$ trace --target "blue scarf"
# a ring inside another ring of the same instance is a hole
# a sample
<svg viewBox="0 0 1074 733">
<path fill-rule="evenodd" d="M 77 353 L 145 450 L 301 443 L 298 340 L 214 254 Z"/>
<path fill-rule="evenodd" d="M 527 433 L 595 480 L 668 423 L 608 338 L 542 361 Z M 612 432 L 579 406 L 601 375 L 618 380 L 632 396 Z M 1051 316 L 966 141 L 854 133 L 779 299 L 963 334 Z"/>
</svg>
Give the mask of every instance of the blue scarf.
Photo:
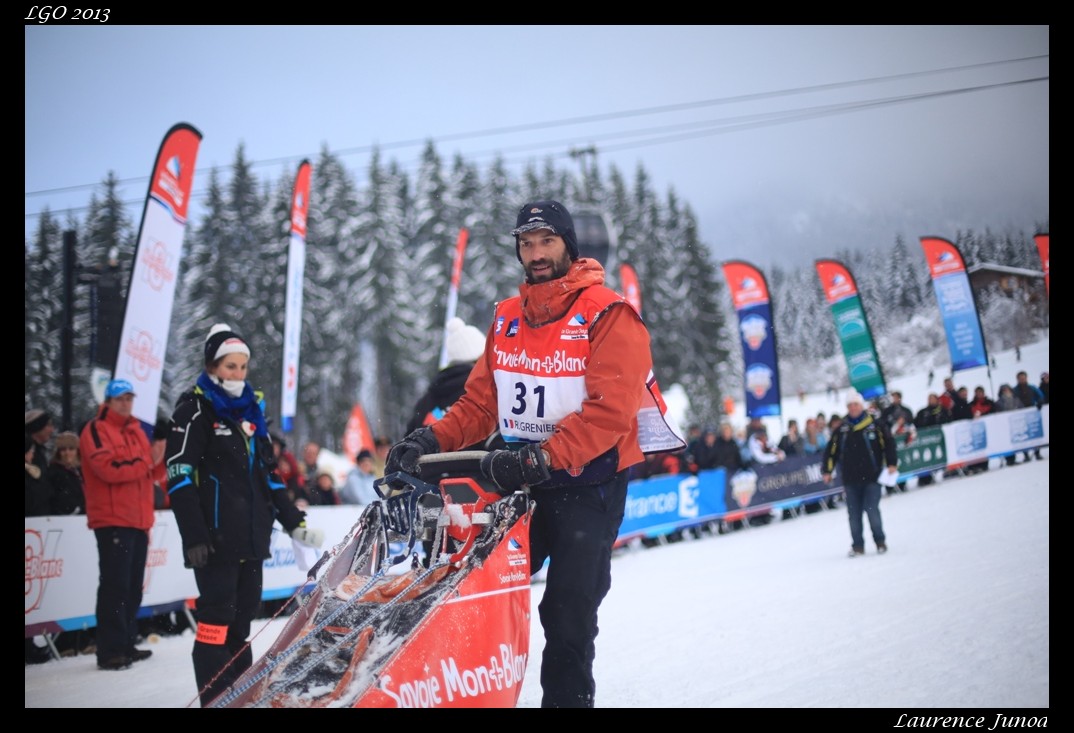
<svg viewBox="0 0 1074 733">
<path fill-rule="evenodd" d="M 238 422 L 247 421 L 255 426 L 255 435 L 268 437 L 267 425 L 258 400 L 249 383 L 245 384 L 242 394 L 238 397 L 233 397 L 211 379 L 207 373 L 203 371 L 197 380 L 197 385 L 210 400 L 217 414 L 221 416 Z"/>
<path fill-rule="evenodd" d="M 852 418 L 848 413 L 845 417 L 845 420 L 852 426 L 856 426 L 868 417 L 870 417 L 869 413 L 863 410 L 863 412 L 856 418 Z"/>
</svg>

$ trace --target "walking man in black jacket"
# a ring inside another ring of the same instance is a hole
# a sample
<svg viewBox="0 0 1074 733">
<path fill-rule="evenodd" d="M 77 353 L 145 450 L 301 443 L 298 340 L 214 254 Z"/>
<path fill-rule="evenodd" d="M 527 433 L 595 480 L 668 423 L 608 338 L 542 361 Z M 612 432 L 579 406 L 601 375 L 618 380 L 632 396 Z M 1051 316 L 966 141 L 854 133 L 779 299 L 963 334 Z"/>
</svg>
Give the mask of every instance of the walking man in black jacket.
<svg viewBox="0 0 1074 733">
<path fill-rule="evenodd" d="M 845 491 L 852 541 L 852 546 L 848 556 L 853 557 L 864 554 L 863 513 L 867 516 L 878 554 L 887 552 L 886 536 L 883 529 L 880 510 L 881 487 L 878 480 L 881 472 L 897 473 L 897 456 L 895 442 L 887 426 L 864 410 L 864 401 L 861 395 L 853 391 L 847 396 L 847 416 L 827 445 L 823 467 L 823 480 L 830 484 L 834 470 L 838 465 Z"/>
</svg>

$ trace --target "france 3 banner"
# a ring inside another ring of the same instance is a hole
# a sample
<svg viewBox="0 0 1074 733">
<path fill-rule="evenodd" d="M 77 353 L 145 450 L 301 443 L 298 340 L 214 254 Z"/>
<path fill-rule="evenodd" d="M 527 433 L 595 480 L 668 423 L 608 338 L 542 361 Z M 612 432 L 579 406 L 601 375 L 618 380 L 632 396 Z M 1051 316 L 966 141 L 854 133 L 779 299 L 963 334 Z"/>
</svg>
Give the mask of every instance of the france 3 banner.
<svg viewBox="0 0 1074 733">
<path fill-rule="evenodd" d="M 853 388 L 868 400 L 884 395 L 887 389 L 872 335 L 854 278 L 846 266 L 836 260 L 822 259 L 814 263 L 832 313 L 845 358 L 850 382 Z"/>
<path fill-rule="evenodd" d="M 771 306 L 766 281 L 758 269 L 743 261 L 727 261 L 721 266 L 729 286 L 735 310 L 738 316 L 744 363 L 744 376 L 747 417 L 780 416 L 781 410 L 777 354 Z"/>
<path fill-rule="evenodd" d="M 977 306 L 969 281 L 963 258 L 955 245 L 947 240 L 935 237 L 922 237 L 920 240 L 925 254 L 944 325 L 953 372 L 987 365 L 988 361 Z"/>
<path fill-rule="evenodd" d="M 620 527 L 617 544 L 621 544 L 636 537 L 655 537 L 669 533 L 680 527 L 691 526 L 718 519 L 727 513 L 727 504 L 725 498 L 727 482 L 725 468 L 700 471 L 697 475 L 688 473 L 672 474 L 634 481 L 629 484 L 624 517 Z"/>
<path fill-rule="evenodd" d="M 281 428 L 284 432 L 291 432 L 296 411 L 299 370 L 299 357 L 301 337 L 301 320 L 303 304 L 304 270 L 306 255 L 307 222 L 311 175 L 311 163 L 304 159 L 298 166 L 291 203 L 291 216 L 286 293 L 283 361 L 282 365 Z"/>
<path fill-rule="evenodd" d="M 137 395 L 132 414 L 146 426 L 154 426 L 157 417 L 164 364 L 196 161 L 202 134 L 188 123 L 178 123 L 166 133 L 155 160 L 139 229 L 115 368 L 114 378 L 130 380 Z"/>
<path fill-rule="evenodd" d="M 1039 233 L 1034 235 L 1034 239 L 1042 264 L 1046 289 L 1046 295 L 1050 298 L 1050 272 L 1049 249 L 1049 233 Z"/>
</svg>

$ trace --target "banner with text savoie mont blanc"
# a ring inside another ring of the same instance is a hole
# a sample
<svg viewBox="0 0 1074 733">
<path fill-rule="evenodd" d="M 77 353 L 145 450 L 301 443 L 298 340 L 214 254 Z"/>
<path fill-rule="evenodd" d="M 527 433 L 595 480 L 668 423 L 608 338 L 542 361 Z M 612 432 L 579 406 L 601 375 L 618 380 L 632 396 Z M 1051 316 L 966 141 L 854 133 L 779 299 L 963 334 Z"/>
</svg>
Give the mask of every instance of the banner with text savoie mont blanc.
<svg viewBox="0 0 1074 733">
<path fill-rule="evenodd" d="M 178 123 L 164 137 L 155 161 L 140 225 L 117 356 L 114 377 L 130 380 L 137 396 L 133 406 L 133 415 L 146 426 L 152 426 L 157 419 L 164 363 L 196 161 L 202 134 L 188 123 Z"/>
<path fill-rule="evenodd" d="M 307 225 L 311 174 L 311 163 L 304 159 L 300 164 L 297 172 L 292 196 L 290 216 L 291 220 L 288 259 L 281 389 L 281 429 L 285 432 L 291 432 L 296 411 L 299 373 L 299 359 L 300 349 Z"/>
<path fill-rule="evenodd" d="M 820 259 L 814 263 L 833 316 L 837 333 L 842 346 L 851 386 L 868 401 L 886 393 L 885 382 L 872 335 L 855 280 L 847 267 L 836 260 Z"/>
<path fill-rule="evenodd" d="M 977 306 L 963 258 L 956 245 L 946 239 L 935 237 L 920 237 L 945 330 L 953 372 L 988 365 L 987 354 Z"/>
<path fill-rule="evenodd" d="M 780 416 L 781 408 L 776 345 L 771 305 L 766 280 L 756 267 L 743 261 L 728 261 L 723 263 L 722 268 L 730 290 L 734 307 L 738 317 L 744 364 L 744 379 L 747 417 Z"/>
</svg>

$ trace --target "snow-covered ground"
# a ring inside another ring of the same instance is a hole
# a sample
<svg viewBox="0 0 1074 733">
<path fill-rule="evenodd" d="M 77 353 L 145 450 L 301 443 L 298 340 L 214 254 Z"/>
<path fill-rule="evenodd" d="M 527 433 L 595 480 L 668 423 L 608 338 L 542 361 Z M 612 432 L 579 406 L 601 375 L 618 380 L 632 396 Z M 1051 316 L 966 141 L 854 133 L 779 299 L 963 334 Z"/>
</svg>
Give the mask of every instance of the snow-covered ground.
<svg viewBox="0 0 1074 733">
<path fill-rule="evenodd" d="M 840 508 L 731 533 L 647 549 L 625 550 L 613 560 L 613 586 L 601 609 L 595 669 L 598 707 L 839 708 L 1047 708 L 1050 702 L 1049 645 L 1049 460 L 1043 460 L 954 479 L 883 499 L 881 505 L 890 551 L 879 557 L 870 545 L 864 557 L 847 559 L 849 536 L 845 512 Z M 190 632 L 151 643 L 153 657 L 121 672 L 97 671 L 93 656 L 79 656 L 25 668 L 25 707 L 198 707 L 190 653 L 193 641 Z M 536 619 L 531 627 L 531 658 L 518 707 L 539 707 L 541 631 Z M 283 624 L 255 622 L 254 652 L 260 655 Z M 532 586 L 534 607 L 539 602 L 544 585 Z"/>
<path fill-rule="evenodd" d="M 870 545 L 864 557 L 848 559 L 849 534 L 845 510 L 841 507 L 745 530 L 646 549 L 625 549 L 613 559 L 613 586 L 602 607 L 595 668 L 598 707 L 653 708 L 844 708 L 898 710 L 949 708 L 989 712 L 988 726 L 999 708 L 1046 708 L 1050 705 L 1049 562 L 1049 449 L 1042 460 L 994 469 L 976 476 L 956 478 L 882 499 L 881 508 L 890 551 L 879 557 Z M 153 657 L 123 672 L 98 671 L 93 656 L 73 657 L 25 668 L 25 707 L 198 707 L 190 653 L 193 641 L 189 632 L 152 643 Z M 1034 384 L 1048 367 L 1048 343 L 1023 347 L 1020 362 L 1010 353 L 997 354 L 996 387 L 1024 367 Z M 518 707 L 539 707 L 542 632 L 536 617 L 531 627 L 531 656 Z M 804 417 L 846 409 L 823 393 L 784 401 L 784 417 Z M 937 373 L 929 389 L 926 374 L 891 382 L 916 412 L 928 391 L 941 389 L 943 374 Z M 254 653 L 263 653 L 282 626 L 282 622 L 255 622 Z M 956 385 L 989 385 L 986 378 L 956 375 Z M 532 587 L 534 609 L 544 589 L 539 583 Z"/>
</svg>

